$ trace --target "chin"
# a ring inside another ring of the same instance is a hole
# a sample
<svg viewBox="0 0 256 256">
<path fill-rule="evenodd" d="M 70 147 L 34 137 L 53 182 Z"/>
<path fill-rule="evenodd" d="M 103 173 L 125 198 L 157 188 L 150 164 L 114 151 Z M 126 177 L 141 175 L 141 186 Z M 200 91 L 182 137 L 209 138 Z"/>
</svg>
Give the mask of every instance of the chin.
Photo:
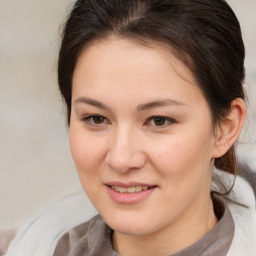
<svg viewBox="0 0 256 256">
<path fill-rule="evenodd" d="M 120 233 L 130 235 L 146 235 L 152 232 L 153 232 L 152 225 L 152 219 L 148 219 L 144 217 L 139 216 L 139 214 L 126 214 L 124 215 L 120 214 L 114 215 L 115 214 L 108 216 L 102 216 L 105 221 L 111 229 Z"/>
<path fill-rule="evenodd" d="M 137 223 L 130 223 L 124 224 L 114 223 L 111 227 L 110 225 L 111 229 L 112 229 L 117 232 L 120 233 L 128 235 L 137 236 L 147 235 L 148 234 L 152 232 L 149 230 L 149 226 L 148 223 L 146 226 L 140 225 L 135 224 Z"/>
</svg>

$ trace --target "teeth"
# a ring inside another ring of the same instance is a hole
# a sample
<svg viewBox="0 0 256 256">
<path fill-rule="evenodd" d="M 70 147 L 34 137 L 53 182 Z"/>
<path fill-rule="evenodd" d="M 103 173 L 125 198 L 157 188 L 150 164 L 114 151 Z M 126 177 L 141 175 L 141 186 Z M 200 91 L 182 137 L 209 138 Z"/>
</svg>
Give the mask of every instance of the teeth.
<svg viewBox="0 0 256 256">
<path fill-rule="evenodd" d="M 141 192 L 142 191 L 142 187 L 140 186 L 136 186 L 136 192 Z"/>
<path fill-rule="evenodd" d="M 111 188 L 118 192 L 123 193 L 132 193 L 144 191 L 149 189 L 149 187 L 147 186 L 137 186 L 125 188 L 126 187 L 115 186 L 111 186 Z"/>
<path fill-rule="evenodd" d="M 136 192 L 136 187 L 130 187 L 128 188 L 127 189 L 128 194 L 129 193 L 133 193 Z"/>
<path fill-rule="evenodd" d="M 126 188 L 122 187 L 118 187 L 118 191 L 122 193 L 125 193 L 126 192 Z"/>
</svg>

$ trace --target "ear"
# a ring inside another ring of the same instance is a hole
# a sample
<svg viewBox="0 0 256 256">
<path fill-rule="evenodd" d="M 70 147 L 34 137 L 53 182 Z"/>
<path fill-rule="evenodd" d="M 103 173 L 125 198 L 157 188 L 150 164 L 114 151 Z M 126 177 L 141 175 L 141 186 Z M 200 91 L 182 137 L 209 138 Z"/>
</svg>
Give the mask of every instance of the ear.
<svg viewBox="0 0 256 256">
<path fill-rule="evenodd" d="M 216 127 L 215 132 L 215 140 L 212 154 L 212 158 L 218 158 L 224 155 L 231 147 L 235 142 L 239 135 L 242 129 L 246 116 L 246 108 L 244 100 L 240 98 L 236 98 L 236 99 L 232 101 L 230 111 L 228 115 L 222 120 L 218 127 Z"/>
</svg>

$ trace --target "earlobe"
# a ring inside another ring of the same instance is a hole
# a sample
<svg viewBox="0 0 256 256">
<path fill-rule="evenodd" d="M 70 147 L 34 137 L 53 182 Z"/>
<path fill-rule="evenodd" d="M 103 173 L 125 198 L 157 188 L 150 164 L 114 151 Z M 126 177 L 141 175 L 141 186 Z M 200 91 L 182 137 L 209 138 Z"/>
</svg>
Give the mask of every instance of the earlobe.
<svg viewBox="0 0 256 256">
<path fill-rule="evenodd" d="M 236 99 L 232 101 L 230 111 L 228 115 L 222 120 L 216 130 L 216 132 L 213 152 L 212 157 L 213 158 L 218 158 L 224 155 L 236 141 L 242 129 L 246 116 L 246 108 L 244 100 L 240 98 L 236 98 Z"/>
</svg>

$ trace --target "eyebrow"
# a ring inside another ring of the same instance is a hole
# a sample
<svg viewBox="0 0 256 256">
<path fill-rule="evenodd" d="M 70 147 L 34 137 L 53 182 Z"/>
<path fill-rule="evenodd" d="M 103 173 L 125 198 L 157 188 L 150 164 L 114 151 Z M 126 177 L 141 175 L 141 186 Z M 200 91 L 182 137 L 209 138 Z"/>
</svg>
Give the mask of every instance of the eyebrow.
<svg viewBox="0 0 256 256">
<path fill-rule="evenodd" d="M 173 106 L 188 106 L 188 105 L 180 101 L 179 101 L 172 99 L 166 99 L 164 100 L 160 100 L 154 101 L 144 104 L 140 104 L 137 108 L 138 111 L 143 111 L 148 110 L 154 108 L 160 107 Z"/>
<path fill-rule="evenodd" d="M 76 99 L 74 103 L 75 104 L 82 103 L 94 106 L 99 108 L 102 109 L 109 111 L 111 110 L 111 109 L 101 102 L 90 98 L 84 97 L 80 97 Z"/>
<path fill-rule="evenodd" d="M 138 105 L 137 107 L 137 111 L 139 112 L 155 108 L 159 107 L 174 106 L 188 106 L 188 105 L 180 101 L 172 99 L 165 99 L 163 100 L 158 100 L 150 102 L 143 104 Z M 103 103 L 94 99 L 89 98 L 85 97 L 80 97 L 76 99 L 74 103 L 75 104 L 81 103 L 90 105 L 109 111 L 111 111 L 111 109 Z"/>
</svg>

